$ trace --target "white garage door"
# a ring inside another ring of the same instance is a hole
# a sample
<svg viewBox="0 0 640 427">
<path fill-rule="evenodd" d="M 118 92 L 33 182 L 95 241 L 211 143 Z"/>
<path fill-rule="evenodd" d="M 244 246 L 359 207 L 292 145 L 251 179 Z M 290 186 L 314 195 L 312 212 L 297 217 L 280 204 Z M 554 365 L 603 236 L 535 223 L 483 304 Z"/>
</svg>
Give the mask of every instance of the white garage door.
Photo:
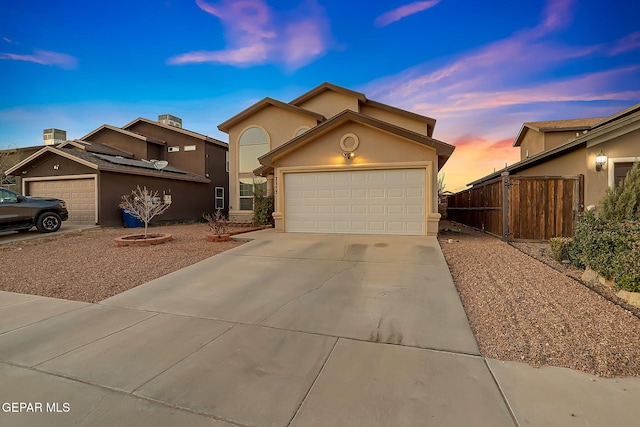
<svg viewBox="0 0 640 427">
<path fill-rule="evenodd" d="M 28 195 L 36 197 L 53 197 L 61 199 L 66 202 L 69 213 L 69 221 L 75 224 L 88 225 L 92 225 L 96 223 L 96 215 L 95 182 L 93 178 L 87 179 L 75 179 L 59 180 L 33 181 L 28 183 L 27 191 Z"/>
<path fill-rule="evenodd" d="M 426 211 L 425 169 L 394 169 L 388 170 L 294 173 L 285 173 L 285 231 L 292 232 L 379 234 L 424 235 L 426 230 L 425 223 Z"/>
</svg>

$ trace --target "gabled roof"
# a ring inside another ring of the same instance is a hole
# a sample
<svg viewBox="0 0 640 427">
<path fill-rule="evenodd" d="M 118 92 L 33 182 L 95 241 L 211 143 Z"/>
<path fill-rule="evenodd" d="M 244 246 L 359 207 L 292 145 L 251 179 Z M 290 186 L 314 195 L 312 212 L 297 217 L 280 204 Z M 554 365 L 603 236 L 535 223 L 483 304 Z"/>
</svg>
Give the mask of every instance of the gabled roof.
<svg viewBox="0 0 640 427">
<path fill-rule="evenodd" d="M 127 124 L 122 127 L 123 130 L 127 131 L 133 126 L 138 123 L 146 123 L 179 133 L 193 137 L 223 147 L 228 148 L 228 144 L 224 142 L 200 133 L 199 133 L 182 128 L 180 128 L 161 123 L 157 121 L 150 120 L 145 118 L 140 117 Z"/>
<path fill-rule="evenodd" d="M 84 140 L 90 141 L 91 137 L 100 132 L 107 130 L 122 134 L 131 137 L 147 142 L 150 142 L 159 145 L 165 145 L 165 142 L 155 138 L 149 137 L 133 132 L 110 125 L 105 124 L 79 139 Z"/>
<path fill-rule="evenodd" d="M 311 117 L 315 119 L 318 123 L 326 120 L 324 116 L 320 114 L 289 104 L 279 101 L 269 97 L 267 97 L 247 108 L 221 124 L 217 126 L 220 131 L 228 133 L 231 127 L 236 124 L 267 107 L 272 106 L 284 109 L 291 112 Z"/>
<path fill-rule="evenodd" d="M 454 150 L 454 146 L 394 125 L 350 110 L 345 110 L 332 118 L 296 137 L 262 156 L 258 159 L 263 166 L 272 166 L 274 160 L 292 151 L 309 142 L 317 136 L 345 122 L 350 121 L 360 123 L 403 138 L 435 149 L 438 157 L 438 170 L 444 165 Z"/>
<path fill-rule="evenodd" d="M 592 128 L 592 127 L 605 119 L 606 118 L 581 118 L 579 119 L 559 120 L 532 122 L 525 122 L 522 127 L 513 144 L 514 147 L 520 146 L 528 130 L 531 129 L 540 132 L 576 131 L 581 131 Z"/>
<path fill-rule="evenodd" d="M 325 82 L 314 88 L 288 103 L 294 105 L 299 105 L 327 91 L 332 91 L 354 97 L 358 99 L 359 104 L 363 105 L 367 105 L 387 111 L 416 120 L 427 123 L 427 135 L 431 138 L 435 126 L 436 120 L 432 118 L 415 113 L 396 107 L 376 101 L 367 98 L 365 94 L 342 87 L 328 82 Z"/>
<path fill-rule="evenodd" d="M 406 110 L 376 101 L 367 99 L 365 104 L 387 111 L 413 119 L 427 123 L 427 136 L 431 137 L 435 128 L 436 120 L 427 116 L 422 115 Z"/>
<path fill-rule="evenodd" d="M 626 127 L 625 133 L 631 132 L 640 129 L 640 103 L 604 119 L 600 119 L 591 129 L 584 133 L 555 148 L 542 152 L 515 163 L 501 170 L 469 183 L 468 185 L 476 185 L 497 178 L 504 172 L 508 172 L 512 173 L 533 166 L 574 150 L 582 146 L 591 147 L 608 141 L 613 137 L 620 135 L 620 129 Z"/>
<path fill-rule="evenodd" d="M 298 106 L 303 103 L 313 98 L 326 91 L 331 91 L 339 93 L 357 98 L 361 102 L 366 102 L 366 97 L 363 93 L 354 91 L 334 84 L 327 82 L 325 82 L 305 93 L 300 96 L 289 102 L 289 104 Z"/>
<path fill-rule="evenodd" d="M 8 174 L 16 171 L 22 169 L 30 163 L 42 156 L 48 153 L 66 158 L 70 160 L 96 170 L 128 174 L 160 177 L 185 181 L 208 183 L 211 181 L 201 176 L 172 167 L 167 167 L 161 171 L 156 169 L 151 162 L 126 158 L 120 156 L 116 156 L 89 152 L 84 149 L 77 147 L 78 142 L 74 140 L 74 143 L 66 145 L 62 148 L 47 146 L 21 162 L 17 164 L 7 171 Z"/>
</svg>

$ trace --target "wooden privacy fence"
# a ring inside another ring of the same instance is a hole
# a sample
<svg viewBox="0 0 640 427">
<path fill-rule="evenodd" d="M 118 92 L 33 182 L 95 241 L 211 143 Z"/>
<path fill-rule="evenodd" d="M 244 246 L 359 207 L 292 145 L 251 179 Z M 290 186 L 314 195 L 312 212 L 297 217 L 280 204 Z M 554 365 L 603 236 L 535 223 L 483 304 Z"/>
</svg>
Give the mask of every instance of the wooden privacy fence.
<svg viewBox="0 0 640 427">
<path fill-rule="evenodd" d="M 508 240 L 516 239 L 531 240 L 547 240 L 552 237 L 569 237 L 573 235 L 578 214 L 583 210 L 584 196 L 584 176 L 558 177 L 543 177 L 511 176 L 504 172 L 501 177 L 476 186 L 468 190 L 448 196 L 447 216 L 450 220 L 458 222 Z"/>
</svg>

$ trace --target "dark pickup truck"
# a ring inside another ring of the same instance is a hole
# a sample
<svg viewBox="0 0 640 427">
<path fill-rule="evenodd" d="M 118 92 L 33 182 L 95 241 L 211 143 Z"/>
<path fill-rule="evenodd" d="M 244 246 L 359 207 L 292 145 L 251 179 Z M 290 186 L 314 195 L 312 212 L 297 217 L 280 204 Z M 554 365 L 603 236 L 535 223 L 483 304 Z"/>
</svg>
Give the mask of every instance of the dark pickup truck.
<svg viewBox="0 0 640 427">
<path fill-rule="evenodd" d="M 29 230 L 34 226 L 41 232 L 54 232 L 59 229 L 63 221 L 68 220 L 68 211 L 66 207 L 66 203 L 62 200 L 54 198 L 33 198 L 24 196 L 4 188 L 0 188 L 0 231 L 15 230 L 21 232 L 25 232 Z"/>
</svg>

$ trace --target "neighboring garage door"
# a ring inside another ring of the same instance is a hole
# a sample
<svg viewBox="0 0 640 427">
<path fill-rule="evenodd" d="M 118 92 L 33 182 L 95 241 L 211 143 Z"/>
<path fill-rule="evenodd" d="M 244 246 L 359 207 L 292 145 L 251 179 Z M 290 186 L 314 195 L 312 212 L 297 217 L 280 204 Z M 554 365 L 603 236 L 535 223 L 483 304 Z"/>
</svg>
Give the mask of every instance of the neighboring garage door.
<svg viewBox="0 0 640 427">
<path fill-rule="evenodd" d="M 425 169 L 392 169 L 390 170 L 376 170 L 294 173 L 284 174 L 285 188 L 285 231 L 290 232 L 375 234 L 426 235 L 425 214 Z"/>
<path fill-rule="evenodd" d="M 87 179 L 70 179 L 60 180 L 32 181 L 28 183 L 27 191 L 28 195 L 36 197 L 53 197 L 61 199 L 66 202 L 69 213 L 69 221 L 75 224 L 88 225 L 92 225 L 96 223 L 95 188 L 95 180 L 91 178 Z"/>
</svg>

